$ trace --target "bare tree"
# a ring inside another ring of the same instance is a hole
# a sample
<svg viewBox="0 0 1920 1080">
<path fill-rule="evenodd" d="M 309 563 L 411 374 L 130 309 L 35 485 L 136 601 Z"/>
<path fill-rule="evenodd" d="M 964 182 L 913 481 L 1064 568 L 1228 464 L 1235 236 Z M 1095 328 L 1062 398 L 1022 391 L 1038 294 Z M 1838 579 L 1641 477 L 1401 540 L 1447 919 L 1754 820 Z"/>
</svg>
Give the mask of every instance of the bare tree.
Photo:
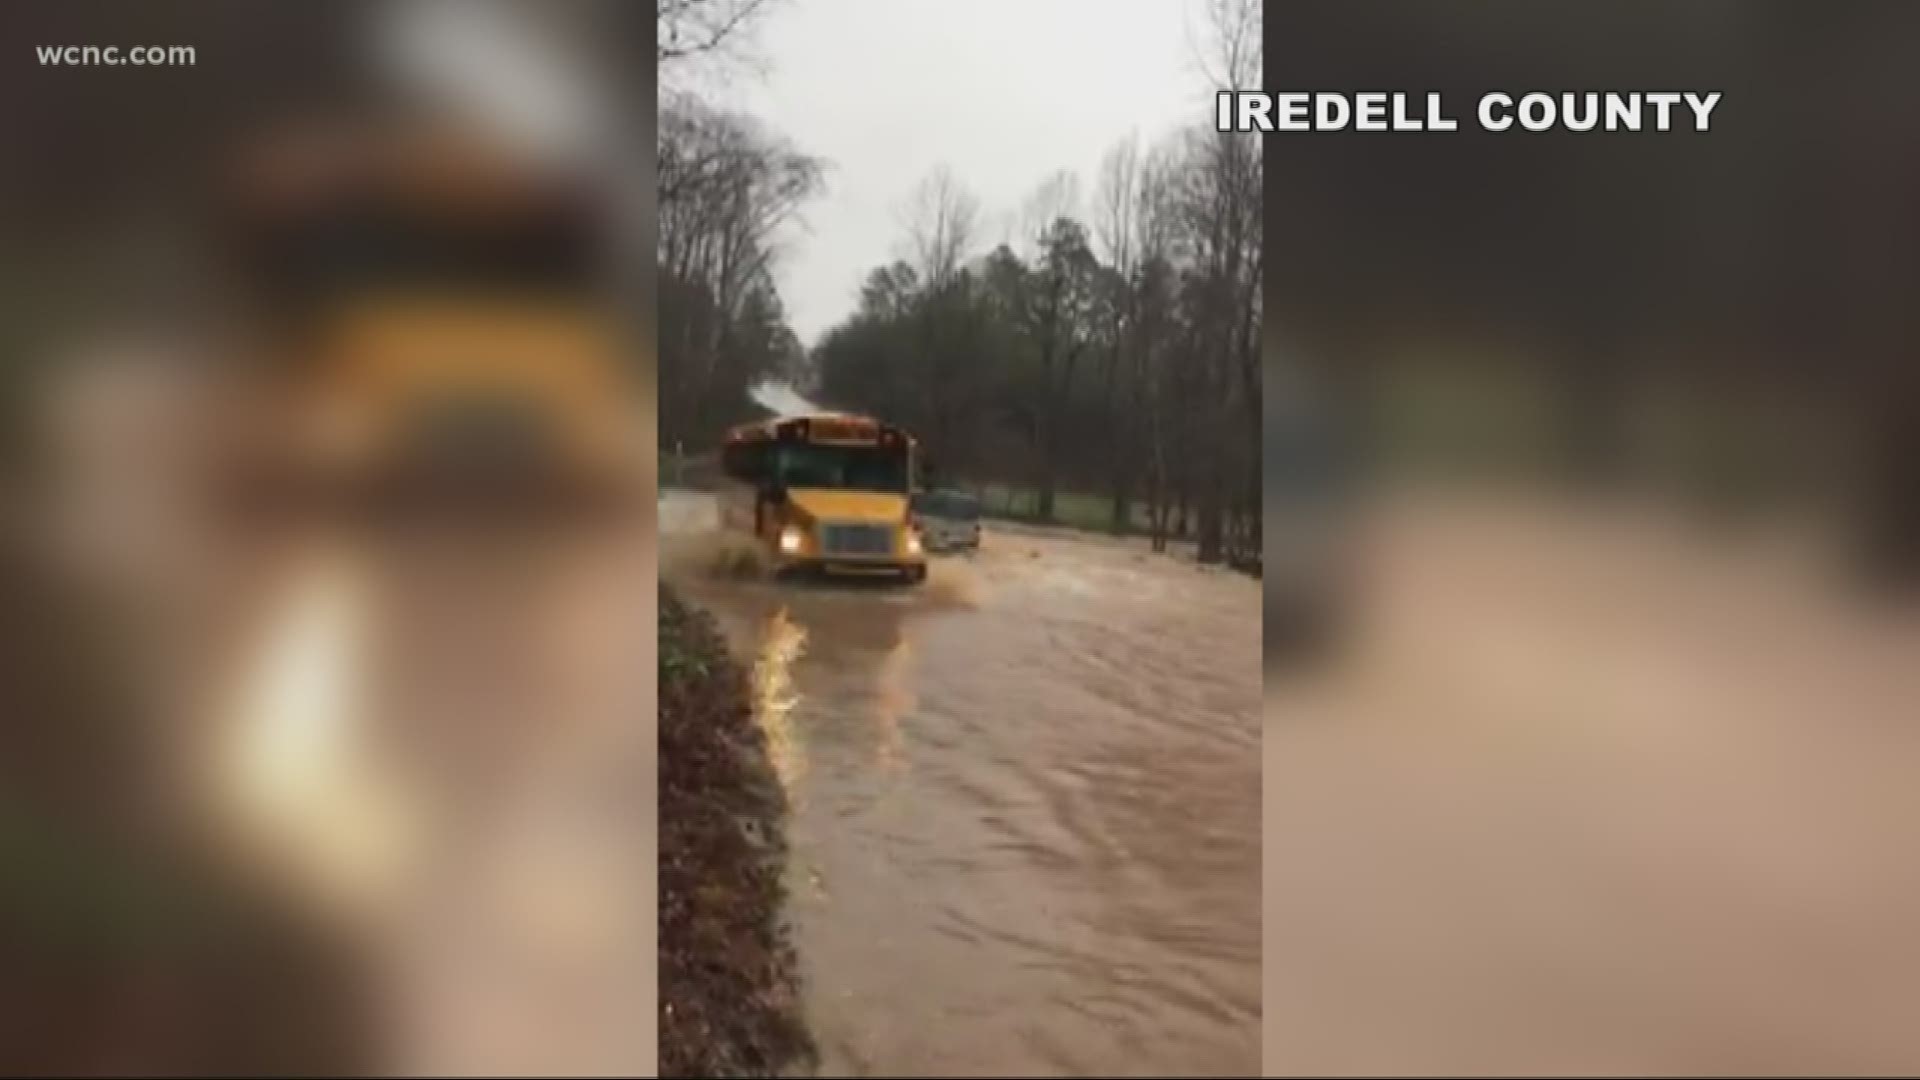
<svg viewBox="0 0 1920 1080">
<path fill-rule="evenodd" d="M 1204 561 L 1254 557 L 1259 542 L 1260 379 L 1259 362 L 1264 236 L 1261 146 L 1254 136 L 1201 129 L 1191 131 L 1179 198 L 1193 259 L 1191 287 L 1201 315 L 1194 322 L 1192 371 L 1195 393 L 1241 419 L 1202 440 L 1197 447 L 1199 477 L 1198 504 L 1199 557 Z M 1205 11 L 1207 36 L 1205 69 L 1216 87 L 1257 87 L 1262 75 L 1261 6 L 1257 0 L 1207 0 Z M 1236 440 L 1226 434 L 1237 425 L 1241 437 Z"/>
<path fill-rule="evenodd" d="M 1130 136 L 1109 149 L 1103 160 L 1095 200 L 1095 233 L 1110 264 L 1127 277 L 1133 270 L 1134 221 L 1138 211 L 1140 179 L 1140 150 L 1137 136 Z"/>
<path fill-rule="evenodd" d="M 1136 234 L 1132 242 L 1135 257 L 1140 265 L 1144 266 L 1156 260 L 1173 260 L 1180 237 L 1181 221 L 1179 217 L 1178 188 L 1184 166 L 1179 139 L 1164 139 L 1148 147 L 1138 162 L 1134 188 L 1136 206 L 1132 214 L 1132 223 Z"/>
<path fill-rule="evenodd" d="M 779 316 L 770 273 L 780 231 L 794 221 L 803 202 L 818 192 L 823 181 L 823 165 L 747 117 L 709 110 L 689 96 L 675 99 L 660 116 L 658 254 L 663 303 L 660 330 L 662 415 L 674 418 L 661 431 L 679 423 L 705 427 L 764 368 L 779 366 L 779 335 L 769 324 Z"/>
<path fill-rule="evenodd" d="M 773 4 L 775 0 L 657 0 L 656 61 L 663 64 L 721 52 L 751 30 L 753 25 Z"/>
<path fill-rule="evenodd" d="M 1111 504 L 1109 527 L 1118 533 L 1126 527 L 1140 447 L 1127 420 L 1139 412 L 1142 396 L 1137 383 L 1138 367 L 1128 362 L 1140 349 L 1137 321 L 1139 280 L 1135 254 L 1136 231 L 1135 219 L 1139 211 L 1140 156 L 1137 135 L 1115 144 L 1103 158 L 1095 198 L 1095 231 L 1110 270 L 1104 307 L 1106 348 L 1102 384 L 1102 409 L 1111 419 L 1105 430 Z"/>
<path fill-rule="evenodd" d="M 1210 87 L 1217 90 L 1261 89 L 1263 74 L 1263 0 L 1205 0 L 1202 5 L 1203 39 L 1197 42 L 1190 41 L 1196 54 L 1196 62 Z"/>
<path fill-rule="evenodd" d="M 913 319 L 911 355 L 901 359 L 915 374 L 919 411 L 926 419 L 928 434 L 943 446 L 951 447 L 958 400 L 963 394 L 971 358 L 962 354 L 973 335 L 975 321 L 969 294 L 970 282 L 964 268 L 982 225 L 979 201 L 944 164 L 925 177 L 912 191 L 903 213 L 908 248 L 920 287 Z"/>
<path fill-rule="evenodd" d="M 966 259 L 980 229 L 981 211 L 977 198 L 963 186 L 947 166 L 941 165 L 918 184 L 909 199 L 905 212 L 908 241 L 916 268 L 927 287 L 937 292 L 945 288 Z"/>
<path fill-rule="evenodd" d="M 1050 175 L 1039 184 L 1023 205 L 1020 214 L 1021 242 L 1028 246 L 1027 253 L 1031 257 L 1044 250 L 1048 236 L 1061 219 L 1079 219 L 1079 179 L 1071 171 L 1061 170 Z"/>
<path fill-rule="evenodd" d="M 1171 409 L 1173 405 L 1171 360 L 1177 311 L 1174 304 L 1175 262 L 1181 226 L 1177 196 L 1182 159 L 1180 142 L 1162 140 L 1136 156 L 1132 189 L 1133 207 L 1127 218 L 1133 234 L 1126 245 L 1136 268 L 1131 283 L 1133 353 L 1127 374 L 1131 392 L 1128 405 L 1142 422 L 1139 427 L 1143 439 L 1135 465 L 1145 483 L 1149 530 L 1156 549 L 1165 549 L 1172 483 L 1170 464 Z"/>
<path fill-rule="evenodd" d="M 1254 139 L 1218 139 L 1196 129 L 1145 147 L 1134 137 L 1112 146 L 1092 180 L 1090 205 L 1082 212 L 1080 179 L 1065 171 L 1048 175 L 1004 220 L 1003 243 L 971 264 L 950 222 L 978 223 L 972 200 L 952 197 L 959 185 L 943 169 L 919 188 L 903 220 L 908 232 L 900 263 L 871 274 L 857 312 L 830 333 L 813 355 L 827 392 L 892 415 L 913 418 L 949 457 L 1030 491 L 1020 511 L 1051 519 L 1059 492 L 1108 495 L 1109 527 L 1125 530 L 1144 494 L 1150 525 L 1163 548 L 1170 534 L 1199 538 L 1202 559 L 1237 561 L 1257 551 L 1260 299 L 1263 235 L 1260 149 Z M 1216 69 L 1258 78 L 1257 7 L 1217 3 Z"/>
<path fill-rule="evenodd" d="M 823 162 L 801 152 L 748 117 L 715 112 L 685 98 L 662 119 L 659 164 L 660 256 L 670 272 L 708 282 L 724 312 L 730 312 L 749 279 L 766 268 L 773 253 L 775 232 L 794 218 L 801 203 L 818 192 L 825 176 Z"/>
</svg>

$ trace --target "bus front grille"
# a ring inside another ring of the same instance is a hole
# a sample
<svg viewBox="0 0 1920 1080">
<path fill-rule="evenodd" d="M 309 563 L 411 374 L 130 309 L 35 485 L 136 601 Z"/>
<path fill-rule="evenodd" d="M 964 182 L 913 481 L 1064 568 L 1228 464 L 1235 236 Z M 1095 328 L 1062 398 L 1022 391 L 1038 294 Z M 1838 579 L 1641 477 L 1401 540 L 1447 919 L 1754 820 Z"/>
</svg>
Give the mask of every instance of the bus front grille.
<svg viewBox="0 0 1920 1080">
<path fill-rule="evenodd" d="M 821 548 L 823 553 L 830 556 L 881 556 L 891 554 L 893 549 L 893 529 L 884 525 L 862 524 L 824 524 L 820 531 Z"/>
</svg>

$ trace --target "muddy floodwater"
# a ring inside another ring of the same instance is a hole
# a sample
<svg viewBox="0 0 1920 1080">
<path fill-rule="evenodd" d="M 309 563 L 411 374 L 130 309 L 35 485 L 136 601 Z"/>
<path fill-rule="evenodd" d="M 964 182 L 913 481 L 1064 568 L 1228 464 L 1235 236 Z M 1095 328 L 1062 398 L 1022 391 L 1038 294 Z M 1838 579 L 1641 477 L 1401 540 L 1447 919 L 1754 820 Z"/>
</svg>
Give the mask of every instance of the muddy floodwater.
<svg viewBox="0 0 1920 1080">
<path fill-rule="evenodd" d="M 1909 1075 L 1920 1063 L 1920 861 L 1920 623 L 1909 610 L 1864 607 L 1840 589 L 1827 562 L 1790 535 L 1729 536 L 1680 526 L 1671 513 L 1507 498 L 1409 500 L 1383 515 L 1362 634 L 1343 665 L 1296 681 L 1269 680 L 1265 741 L 1268 1075 Z"/>
<path fill-rule="evenodd" d="M 49 505 L 32 524 L 93 588 L 126 667 L 113 673 L 132 693 L 125 735 L 155 749 L 137 760 L 155 773 L 179 813 L 274 883 L 300 918 L 343 942 L 341 1010 L 373 1019 L 347 1052 L 381 1075 L 647 1075 L 655 1057 L 654 539 L 651 514 L 545 515 L 528 510 L 450 511 L 374 518 L 316 512 L 237 514 L 212 495 L 211 472 L 188 436 L 217 415 L 198 386 L 111 370 L 73 390 Z M 284 970 L 287 984 L 304 984 L 312 972 Z"/>
<path fill-rule="evenodd" d="M 653 589 L 645 535 L 638 529 L 448 534 L 440 527 L 297 537 L 227 565 L 224 584 L 173 610 L 223 616 L 186 637 L 199 707 L 171 723 L 183 789 L 193 792 L 243 846 L 362 944 L 360 990 L 382 1021 L 377 1050 L 383 1070 L 415 1075 L 558 1069 L 581 1075 L 630 1075 L 653 1061 L 653 699 L 649 656 Z"/>
<path fill-rule="evenodd" d="M 1257 582 L 1120 542 L 1051 531 L 988 528 L 980 553 L 938 559 L 926 587 L 776 583 L 745 571 L 712 534 L 712 503 L 702 495 L 669 492 L 661 501 L 661 575 L 715 616 L 754 675 L 760 710 L 794 806 L 791 918 L 824 1075 L 1254 1075 L 1260 1067 L 1260 600 Z"/>
</svg>

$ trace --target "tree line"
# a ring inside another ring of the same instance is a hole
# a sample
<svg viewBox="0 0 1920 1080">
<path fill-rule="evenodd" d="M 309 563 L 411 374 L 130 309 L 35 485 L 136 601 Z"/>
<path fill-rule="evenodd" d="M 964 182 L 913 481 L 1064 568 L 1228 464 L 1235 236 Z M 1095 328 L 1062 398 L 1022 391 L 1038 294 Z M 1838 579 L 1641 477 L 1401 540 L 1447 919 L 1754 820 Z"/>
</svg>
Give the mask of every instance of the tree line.
<svg viewBox="0 0 1920 1080">
<path fill-rule="evenodd" d="M 775 6 L 774 0 L 657 0 L 656 47 L 660 98 L 657 133 L 658 432 L 663 447 L 699 452 L 715 445 L 727 426 L 751 415 L 749 388 L 769 378 L 795 380 L 803 368 L 805 349 L 789 325 L 773 274 L 781 235 L 807 201 L 823 191 L 825 163 L 751 115 L 716 105 L 700 92 L 703 76 L 719 84 L 753 61 L 753 40 L 759 25 Z"/>
<path fill-rule="evenodd" d="M 875 268 L 866 276 L 855 312 L 825 335 L 809 356 L 819 393 L 826 400 L 889 416 L 917 431 L 944 473 L 969 480 L 1006 482 L 1031 490 L 1034 515 L 1052 519 L 1061 492 L 1101 497 L 1111 529 L 1143 526 L 1158 540 L 1191 535 L 1205 560 L 1251 558 L 1259 549 L 1258 479 L 1262 240 L 1259 145 L 1247 137 L 1188 130 L 1149 145 L 1130 138 L 1108 151 L 1084 211 L 1078 178 L 1063 172 L 1042 181 L 1022 209 L 1017 236 L 982 251 L 980 204 L 950 171 L 935 171 L 914 192 L 906 222 L 908 256 Z"/>
<path fill-rule="evenodd" d="M 792 378 L 799 373 L 805 350 L 788 323 L 773 275 L 778 234 L 822 184 L 823 164 L 749 116 L 713 108 L 692 94 L 680 94 L 663 104 L 659 120 L 658 202 L 659 392 L 660 433 L 666 445 L 710 446 L 726 426 L 749 414 L 748 388 L 768 378 Z"/>
</svg>

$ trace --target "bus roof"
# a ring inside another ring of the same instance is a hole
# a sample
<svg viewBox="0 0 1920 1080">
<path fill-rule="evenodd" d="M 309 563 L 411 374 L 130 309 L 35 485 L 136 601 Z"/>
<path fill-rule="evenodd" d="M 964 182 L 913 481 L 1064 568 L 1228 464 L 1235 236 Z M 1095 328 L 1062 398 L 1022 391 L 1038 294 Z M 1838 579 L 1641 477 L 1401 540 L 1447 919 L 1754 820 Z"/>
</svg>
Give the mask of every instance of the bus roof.
<svg viewBox="0 0 1920 1080">
<path fill-rule="evenodd" d="M 914 441 L 912 436 L 903 429 L 870 416 L 848 412 L 828 410 L 820 410 L 806 413 L 782 415 L 739 424 L 730 429 L 726 437 L 729 442 L 750 439 L 768 439 L 776 437 L 780 428 L 790 424 L 810 425 L 817 422 L 836 422 L 869 425 L 880 431 L 893 432 L 910 443 Z"/>
<path fill-rule="evenodd" d="M 590 178 L 531 157 L 465 127 L 421 122 L 369 122 L 351 118 L 325 118 L 263 131 L 239 147 L 228 169 L 230 203 L 244 216 L 268 219 L 318 213 L 371 196 L 408 206 L 496 215 L 524 213 L 532 208 L 590 203 L 595 195 Z"/>
</svg>

